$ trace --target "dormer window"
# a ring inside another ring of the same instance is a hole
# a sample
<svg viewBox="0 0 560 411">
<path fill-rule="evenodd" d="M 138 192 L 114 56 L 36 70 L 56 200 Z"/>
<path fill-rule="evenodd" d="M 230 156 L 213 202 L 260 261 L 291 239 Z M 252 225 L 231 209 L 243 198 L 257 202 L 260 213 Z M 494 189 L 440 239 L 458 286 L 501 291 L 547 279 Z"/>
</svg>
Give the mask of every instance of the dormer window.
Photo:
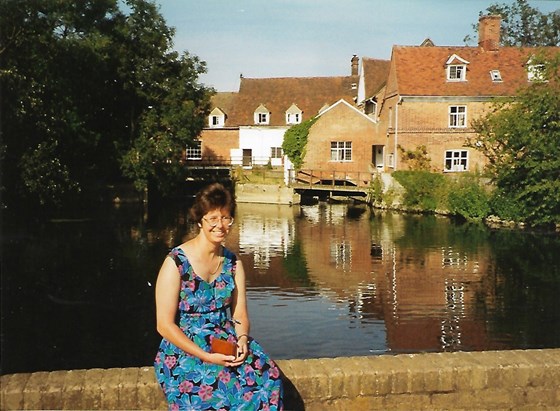
<svg viewBox="0 0 560 411">
<path fill-rule="evenodd" d="M 220 109 L 216 107 L 211 112 L 208 119 L 208 126 L 211 128 L 219 128 L 224 127 L 225 123 L 225 113 Z"/>
<path fill-rule="evenodd" d="M 262 104 L 255 110 L 254 115 L 254 122 L 255 124 L 264 125 L 268 125 L 270 121 L 270 113 L 268 109 L 263 105 Z"/>
<path fill-rule="evenodd" d="M 286 124 L 300 124 L 302 120 L 302 111 L 298 108 L 296 104 L 292 104 L 292 105 L 286 112 Z"/>
<path fill-rule="evenodd" d="M 467 66 L 469 62 L 465 60 L 454 54 L 447 60 L 446 64 L 446 68 L 447 80 L 455 82 L 462 81 L 466 81 Z"/>
<path fill-rule="evenodd" d="M 491 70 L 490 73 L 491 80 L 494 82 L 501 82 L 503 81 L 499 70 Z"/>
<path fill-rule="evenodd" d="M 527 64 L 527 69 L 528 81 L 535 82 L 539 82 L 546 81 L 545 72 L 545 64 L 536 62 L 535 61 L 534 57 L 531 57 Z"/>
</svg>

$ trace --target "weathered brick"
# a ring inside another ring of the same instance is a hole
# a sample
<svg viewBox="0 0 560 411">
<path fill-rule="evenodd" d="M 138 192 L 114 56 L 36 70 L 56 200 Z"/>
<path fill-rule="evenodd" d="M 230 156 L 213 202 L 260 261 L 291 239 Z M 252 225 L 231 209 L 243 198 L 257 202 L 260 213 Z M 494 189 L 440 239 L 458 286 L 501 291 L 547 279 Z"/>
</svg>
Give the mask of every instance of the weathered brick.
<svg viewBox="0 0 560 411">
<path fill-rule="evenodd" d="M 372 357 L 364 363 L 365 372 L 363 380 L 361 383 L 360 390 L 364 396 L 374 395 L 373 396 L 385 395 L 391 393 L 392 385 L 392 379 L 393 377 L 392 372 L 394 361 L 391 356 L 381 356 L 379 357 Z"/>
<path fill-rule="evenodd" d="M 47 386 L 47 382 L 48 372 L 35 372 L 37 373 L 32 373 L 25 386 L 23 390 L 23 395 L 24 399 L 23 404 L 23 409 L 43 409 L 42 398 Z"/>
<path fill-rule="evenodd" d="M 409 393 L 411 384 L 410 381 L 410 377 L 409 362 L 406 361 L 398 356 L 394 358 L 391 382 L 391 394 L 398 394 Z"/>
<path fill-rule="evenodd" d="M 119 384 L 121 388 L 119 396 L 119 405 L 120 409 L 138 409 L 138 395 L 137 386 L 138 382 L 139 368 L 126 368 L 121 371 L 120 376 L 121 379 Z"/>
<path fill-rule="evenodd" d="M 527 402 L 537 407 L 541 407 L 548 406 L 546 407 L 558 406 L 560 409 L 560 404 L 557 402 L 559 389 L 558 386 L 558 380 L 556 388 L 534 388 L 527 390 Z"/>
<path fill-rule="evenodd" d="M 518 350 L 497 352 L 418 354 L 411 355 L 355 357 L 330 359 L 298 360 L 285 360 L 278 362 L 287 382 L 294 382 L 285 400 L 295 410 L 352 409 L 363 410 L 390 409 L 485 409 L 489 410 L 514 409 L 560 409 L 560 391 L 558 387 L 558 372 L 560 368 L 560 350 Z M 16 374 L 2 376 L 2 409 L 166 409 L 166 402 L 151 367 L 104 370 L 99 369 Z"/>
<path fill-rule="evenodd" d="M 45 391 L 43 395 L 42 403 L 44 409 L 54 409 L 59 408 L 62 403 L 62 399 L 63 391 L 67 373 L 67 371 L 53 371 L 48 374 L 46 387 Z"/>
<path fill-rule="evenodd" d="M 399 395 L 387 395 L 384 400 L 383 404 L 385 410 L 401 410 L 405 411 L 416 410 L 416 411 L 430 409 L 431 405 L 430 398 L 428 394 L 420 394 L 416 395 L 412 394 L 403 394 Z"/>
<path fill-rule="evenodd" d="M 318 399 L 329 400 L 329 388 L 328 373 L 326 369 L 323 369 L 319 360 L 294 360 L 291 365 L 293 374 L 290 378 L 295 387 L 302 397 L 311 401 Z"/>
<path fill-rule="evenodd" d="M 138 377 L 138 383 L 137 387 L 138 393 L 138 409 L 147 410 L 151 410 L 155 408 L 157 399 L 158 399 L 154 394 L 160 389 L 157 383 L 153 367 L 142 367 L 139 372 Z"/>
<path fill-rule="evenodd" d="M 114 368 L 105 370 L 101 383 L 101 390 L 102 394 L 101 399 L 101 409 L 118 409 L 120 402 L 120 393 L 122 388 L 121 383 L 121 378 L 120 378 L 122 370 L 117 368 Z"/>
<path fill-rule="evenodd" d="M 85 379 L 87 370 L 71 370 L 67 371 L 63 389 L 61 409 L 83 409 L 83 393 L 85 389 Z"/>
<path fill-rule="evenodd" d="M 334 361 L 331 359 L 320 360 L 320 365 L 326 369 L 328 366 L 328 375 L 325 376 L 329 383 L 328 394 L 328 398 L 333 399 L 340 399 L 346 397 L 346 387 L 348 384 L 347 375 L 350 376 L 353 374 L 353 370 L 343 366 L 346 364 L 341 364 L 341 359 Z"/>
<path fill-rule="evenodd" d="M 82 406 L 86 409 L 100 409 L 102 401 L 102 394 L 101 383 L 105 370 L 96 368 L 97 369 L 92 369 L 86 370 L 84 381 L 84 389 L 82 392 Z"/>
<path fill-rule="evenodd" d="M 2 391 L 1 400 L 1 410 L 19 410 L 23 409 L 24 401 L 23 390 L 32 374 L 28 373 L 16 373 L 18 374 L 5 375 L 1 376 L 0 382 Z"/>
</svg>

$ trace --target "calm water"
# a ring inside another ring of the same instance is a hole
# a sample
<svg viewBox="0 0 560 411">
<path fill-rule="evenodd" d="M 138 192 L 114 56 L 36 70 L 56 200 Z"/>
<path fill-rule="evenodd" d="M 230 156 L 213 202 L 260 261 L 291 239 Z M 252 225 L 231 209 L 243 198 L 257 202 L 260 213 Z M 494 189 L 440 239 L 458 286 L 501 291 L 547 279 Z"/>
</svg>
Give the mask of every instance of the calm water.
<svg viewBox="0 0 560 411">
<path fill-rule="evenodd" d="M 462 225 L 440 217 L 383 213 L 348 205 L 281 206 L 240 204 L 235 226 L 225 245 L 240 255 L 248 274 L 248 292 L 253 334 L 276 359 L 307 358 L 417 352 L 465 351 L 498 349 L 560 347 L 560 237 L 556 234 L 498 231 L 467 224 Z M 160 338 L 155 332 L 153 293 L 157 271 L 168 249 L 196 233 L 186 219 L 186 208 L 149 215 L 137 206 L 122 206 L 70 219 L 3 227 L 2 240 L 2 373 L 78 368 L 143 366 L 151 364 Z"/>
</svg>

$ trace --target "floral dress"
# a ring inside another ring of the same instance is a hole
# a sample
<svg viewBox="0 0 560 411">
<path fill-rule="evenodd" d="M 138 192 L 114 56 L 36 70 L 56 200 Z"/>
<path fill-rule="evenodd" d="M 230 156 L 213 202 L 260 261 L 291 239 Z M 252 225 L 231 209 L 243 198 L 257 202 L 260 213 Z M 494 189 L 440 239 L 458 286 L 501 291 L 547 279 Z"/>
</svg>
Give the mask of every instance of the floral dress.
<svg viewBox="0 0 560 411">
<path fill-rule="evenodd" d="M 170 410 L 282 410 L 282 383 L 278 367 L 264 352 L 261 346 L 253 339 L 249 339 L 249 355 L 242 365 L 235 367 L 226 367 L 206 362 L 183 351 L 163 338 L 154 362 L 156 377 L 166 396 Z M 215 280 L 209 283 L 197 276 L 182 249 L 176 246 L 168 255 L 175 260 L 181 279 L 181 285 L 178 306 L 180 315 L 179 326 L 185 335 L 206 351 L 210 351 L 210 343 L 213 338 L 220 338 L 235 342 L 236 338 L 234 324 L 228 314 L 235 285 L 234 281 L 236 257 L 232 252 L 224 248 L 224 258 L 221 272 Z"/>
</svg>

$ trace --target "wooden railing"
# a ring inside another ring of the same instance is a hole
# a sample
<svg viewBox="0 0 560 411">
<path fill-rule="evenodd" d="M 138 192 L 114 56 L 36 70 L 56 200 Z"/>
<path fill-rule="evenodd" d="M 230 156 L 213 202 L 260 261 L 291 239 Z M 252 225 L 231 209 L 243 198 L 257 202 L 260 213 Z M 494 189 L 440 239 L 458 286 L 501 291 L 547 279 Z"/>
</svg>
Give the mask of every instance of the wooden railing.
<svg viewBox="0 0 560 411">
<path fill-rule="evenodd" d="M 369 186 L 372 180 L 372 172 L 366 171 L 334 171 L 307 169 L 302 169 L 297 172 L 294 177 L 290 179 L 295 186 L 306 186 L 310 188 L 323 187 L 330 187 L 333 189 L 346 189 L 353 188 L 357 189 L 367 187 Z"/>
</svg>

